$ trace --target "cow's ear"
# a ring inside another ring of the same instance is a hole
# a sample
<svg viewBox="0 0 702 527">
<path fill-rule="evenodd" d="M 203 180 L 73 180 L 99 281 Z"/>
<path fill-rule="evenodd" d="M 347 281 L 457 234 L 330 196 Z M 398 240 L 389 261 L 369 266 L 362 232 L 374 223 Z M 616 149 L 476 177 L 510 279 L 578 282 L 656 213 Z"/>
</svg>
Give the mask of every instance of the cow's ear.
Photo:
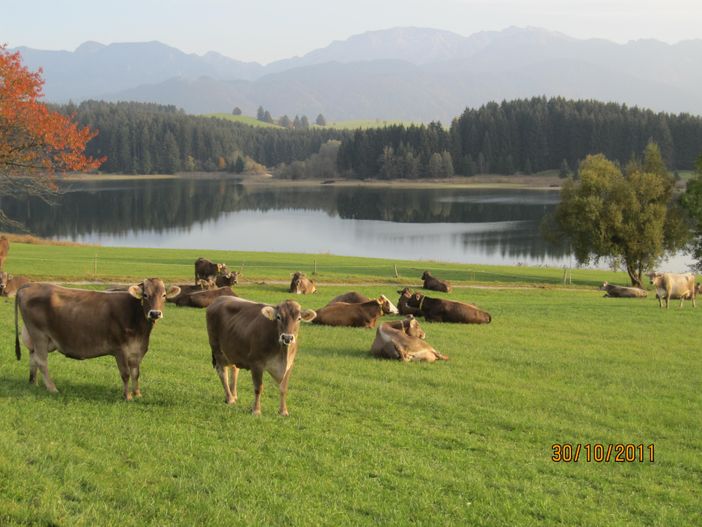
<svg viewBox="0 0 702 527">
<path fill-rule="evenodd" d="M 171 286 L 171 288 L 167 291 L 166 298 L 169 299 L 173 298 L 177 296 L 181 293 L 181 288 L 178 286 Z"/>
<path fill-rule="evenodd" d="M 272 321 L 276 320 L 277 312 L 275 308 L 271 306 L 265 306 L 261 309 L 261 313 L 268 319 Z"/>
<path fill-rule="evenodd" d="M 135 298 L 137 299 L 141 299 L 143 295 L 142 285 L 136 284 L 135 285 L 131 285 L 128 289 L 129 294 Z"/>
<path fill-rule="evenodd" d="M 309 322 L 316 318 L 317 314 L 314 310 L 310 309 L 306 309 L 301 313 L 301 317 L 303 321 Z"/>
</svg>

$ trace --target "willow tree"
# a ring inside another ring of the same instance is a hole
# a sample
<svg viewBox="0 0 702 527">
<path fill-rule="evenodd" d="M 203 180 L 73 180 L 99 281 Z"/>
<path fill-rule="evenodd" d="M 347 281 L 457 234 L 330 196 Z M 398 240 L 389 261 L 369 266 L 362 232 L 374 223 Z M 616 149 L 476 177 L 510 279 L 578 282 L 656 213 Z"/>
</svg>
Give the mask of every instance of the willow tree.
<svg viewBox="0 0 702 527">
<path fill-rule="evenodd" d="M 579 181 L 567 181 L 562 190 L 560 203 L 553 214 L 546 219 L 543 229 L 549 239 L 569 242 L 579 264 L 596 263 L 603 259 L 623 264 L 633 285 L 641 288 L 643 273 L 654 268 L 666 256 L 683 248 L 689 235 L 680 210 L 673 197 L 674 181 L 666 169 L 657 144 L 649 143 L 645 149 L 642 161 L 629 163 L 623 173 L 619 166 L 600 154 L 587 156 L 579 165 Z"/>
<path fill-rule="evenodd" d="M 696 269 L 702 272 L 702 155 L 697 159 L 696 168 L 697 176 L 689 181 L 687 185 L 687 189 L 682 199 L 683 205 L 687 210 L 693 222 L 694 239 L 691 245 L 691 252 L 696 261 Z"/>
</svg>

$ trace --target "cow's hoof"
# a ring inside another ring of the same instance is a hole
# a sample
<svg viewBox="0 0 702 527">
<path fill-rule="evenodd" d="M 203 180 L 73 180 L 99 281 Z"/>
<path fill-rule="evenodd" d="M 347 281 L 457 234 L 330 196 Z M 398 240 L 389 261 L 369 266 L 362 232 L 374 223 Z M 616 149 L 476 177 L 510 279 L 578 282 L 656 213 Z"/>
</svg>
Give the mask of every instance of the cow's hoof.
<svg viewBox="0 0 702 527">
<path fill-rule="evenodd" d="M 132 394 L 130 393 L 126 395 L 125 395 L 124 399 L 126 400 L 124 401 L 130 402 L 128 401 L 132 401 Z"/>
<path fill-rule="evenodd" d="M 140 391 L 137 391 L 133 392 L 133 397 L 137 398 L 141 398 L 142 397 L 142 393 Z"/>
<path fill-rule="evenodd" d="M 288 411 L 286 409 L 285 411 L 279 412 L 279 415 L 283 417 L 288 417 L 289 415 Z"/>
<path fill-rule="evenodd" d="M 261 411 L 260 409 L 256 410 L 257 409 L 252 409 L 252 415 L 256 416 L 260 416 L 261 415 Z"/>
<path fill-rule="evenodd" d="M 236 404 L 237 400 L 237 398 L 228 398 L 224 400 L 227 405 L 231 405 Z"/>
</svg>

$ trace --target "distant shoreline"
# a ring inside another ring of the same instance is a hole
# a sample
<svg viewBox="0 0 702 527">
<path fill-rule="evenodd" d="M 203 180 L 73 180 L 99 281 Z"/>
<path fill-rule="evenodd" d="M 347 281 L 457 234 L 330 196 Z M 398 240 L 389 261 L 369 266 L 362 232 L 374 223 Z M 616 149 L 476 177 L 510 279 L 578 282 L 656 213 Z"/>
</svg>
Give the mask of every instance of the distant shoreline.
<svg viewBox="0 0 702 527">
<path fill-rule="evenodd" d="M 131 174 L 71 174 L 59 176 L 57 180 L 70 182 L 85 181 L 160 180 L 187 179 L 222 179 L 239 181 L 244 185 L 259 186 L 308 187 L 326 186 L 333 187 L 419 188 L 489 188 L 547 190 L 558 191 L 565 180 L 554 175 L 516 175 L 512 176 L 498 175 L 484 175 L 468 177 L 457 177 L 442 179 L 419 179 L 415 180 L 401 179 L 392 180 L 348 179 L 302 179 L 298 180 L 278 179 L 270 175 L 248 174 L 240 175 L 212 172 L 183 172 L 175 174 L 135 175 Z"/>
</svg>

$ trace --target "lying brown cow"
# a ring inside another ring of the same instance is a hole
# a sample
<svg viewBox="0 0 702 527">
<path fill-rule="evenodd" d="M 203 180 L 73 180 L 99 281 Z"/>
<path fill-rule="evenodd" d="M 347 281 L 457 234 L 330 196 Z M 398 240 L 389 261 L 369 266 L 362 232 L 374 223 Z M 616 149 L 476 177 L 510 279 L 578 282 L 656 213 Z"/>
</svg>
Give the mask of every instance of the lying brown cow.
<svg viewBox="0 0 702 527">
<path fill-rule="evenodd" d="M 4 235 L 0 237 L 0 272 L 4 267 L 4 262 L 8 254 L 9 250 L 9 241 Z"/>
<path fill-rule="evenodd" d="M 24 286 L 17 292 L 15 303 L 16 356 L 19 361 L 21 354 L 18 324 L 18 309 L 24 322 L 22 333 L 23 342 L 30 352 L 30 383 L 36 383 L 37 368 L 41 371 L 46 388 L 51 392 L 58 392 L 48 372 L 48 353 L 57 350 L 65 356 L 79 360 L 109 355 L 115 356 L 124 386 L 123 395 L 126 400 L 141 396 L 139 384 L 140 364 L 148 349 L 150 335 L 156 321 L 163 317 L 162 310 L 167 296 L 177 295 L 180 289 L 174 286 L 167 292 L 161 279 L 151 278 L 130 287 L 128 292 L 104 292 L 70 289 L 43 283 L 32 283 Z M 128 391 L 130 377 L 132 381 L 133 392 Z"/>
<path fill-rule="evenodd" d="M 491 322 L 491 315 L 487 312 L 480 309 L 475 305 L 441 299 L 427 297 L 416 292 L 408 301 L 408 306 L 420 309 L 426 321 L 482 324 Z"/>
<path fill-rule="evenodd" d="M 222 275 L 227 276 L 229 273 L 225 263 L 215 263 L 200 256 L 195 262 L 195 284 L 197 285 L 201 279 L 210 282 L 215 282 L 217 276 Z"/>
<path fill-rule="evenodd" d="M 295 294 L 311 294 L 317 291 L 315 283 L 307 278 L 304 273 L 300 272 L 295 272 L 292 277 L 289 292 Z"/>
<path fill-rule="evenodd" d="M 421 316 L 422 314 L 419 309 L 410 307 L 407 305 L 407 301 L 411 298 L 414 293 L 408 288 L 405 288 L 396 292 L 400 294 L 397 307 L 400 315 L 406 315 Z"/>
<path fill-rule="evenodd" d="M 395 324 L 388 322 L 380 325 L 376 332 L 376 336 L 371 349 L 371 353 L 375 356 L 381 358 L 393 359 L 405 361 L 419 361 L 434 362 L 437 360 L 448 360 L 448 357 L 438 352 L 430 345 L 425 341 L 418 337 L 410 334 L 405 329 L 404 323 L 399 329 Z M 410 321 L 416 323 L 416 320 Z"/>
<path fill-rule="evenodd" d="M 682 307 L 684 299 L 691 299 L 693 307 L 696 307 L 695 296 L 696 298 L 696 276 L 692 273 L 679 274 L 669 273 L 657 273 L 653 272 L 648 274 L 651 283 L 656 289 L 656 296 L 659 302 L 659 307 L 662 307 L 662 299 L 665 299 L 666 310 L 668 308 L 670 299 L 680 299 L 680 307 Z"/>
<path fill-rule="evenodd" d="M 636 287 L 627 287 L 610 284 L 605 281 L 599 289 L 606 292 L 604 297 L 623 298 L 647 298 L 647 291 Z"/>
<path fill-rule="evenodd" d="M 211 290 L 206 284 L 212 284 L 211 282 L 201 281 L 198 285 L 186 284 L 176 284 L 180 288 L 180 292 L 177 296 L 167 299 L 167 302 L 172 303 L 176 303 L 180 298 L 193 293 Z"/>
<path fill-rule="evenodd" d="M 347 303 L 339 302 L 325 306 L 317 311 L 316 317 L 313 322 L 315 324 L 335 326 L 358 327 L 364 327 L 373 328 L 385 311 L 389 310 L 389 301 L 386 297 L 382 296 L 369 302 L 361 303 Z"/>
<path fill-rule="evenodd" d="M 178 296 L 173 303 L 180 307 L 188 307 L 203 308 L 207 307 L 216 299 L 223 296 L 227 296 L 238 297 L 229 287 L 221 287 L 219 288 L 202 291 L 197 291 L 187 294 Z"/>
<path fill-rule="evenodd" d="M 428 271 L 424 271 L 422 276 L 423 284 L 423 288 L 425 289 L 447 293 L 451 291 L 451 285 L 447 281 L 436 278 Z"/>
<path fill-rule="evenodd" d="M 408 315 L 403 319 L 382 323 L 394 329 L 402 331 L 406 334 L 421 339 L 425 339 L 426 335 L 422 328 L 421 328 L 417 319 L 413 315 Z M 371 353 L 377 356 L 381 355 L 384 344 L 384 341 L 379 338 L 377 330 L 376 332 L 376 337 L 371 347 Z"/>
<path fill-rule="evenodd" d="M 347 303 L 354 304 L 370 302 L 370 298 L 358 292 L 350 292 L 338 296 L 329 301 L 328 305 L 339 303 Z M 385 295 L 381 295 L 383 302 L 383 314 L 400 314 L 397 308 Z"/>
<path fill-rule="evenodd" d="M 288 300 L 274 306 L 256 303 L 243 299 L 226 297 L 219 299 L 207 308 L 206 315 L 208 336 L 212 352 L 212 362 L 217 371 L 224 388 L 227 405 L 237 402 L 237 388 L 238 372 L 240 368 L 251 370 L 254 387 L 254 401 L 252 410 L 255 415 L 260 415 L 261 411 L 260 399 L 263 387 L 263 372 L 267 371 L 279 385 L 280 395 L 279 414 L 288 416 L 286 401 L 287 386 L 298 348 L 297 337 L 301 320 L 309 321 L 315 318 L 315 311 L 307 309 L 303 311 L 298 303 Z M 230 389 L 229 369 L 232 369 L 233 385 Z"/>
<path fill-rule="evenodd" d="M 13 297 L 21 286 L 25 284 L 30 283 L 30 279 L 22 276 L 12 276 L 5 272 L 0 272 L 0 296 L 9 297 Z"/>
<path fill-rule="evenodd" d="M 238 282 L 239 272 L 235 271 L 233 272 L 228 272 L 224 274 L 218 274 L 215 278 L 215 287 L 229 287 L 237 284 Z"/>
</svg>

